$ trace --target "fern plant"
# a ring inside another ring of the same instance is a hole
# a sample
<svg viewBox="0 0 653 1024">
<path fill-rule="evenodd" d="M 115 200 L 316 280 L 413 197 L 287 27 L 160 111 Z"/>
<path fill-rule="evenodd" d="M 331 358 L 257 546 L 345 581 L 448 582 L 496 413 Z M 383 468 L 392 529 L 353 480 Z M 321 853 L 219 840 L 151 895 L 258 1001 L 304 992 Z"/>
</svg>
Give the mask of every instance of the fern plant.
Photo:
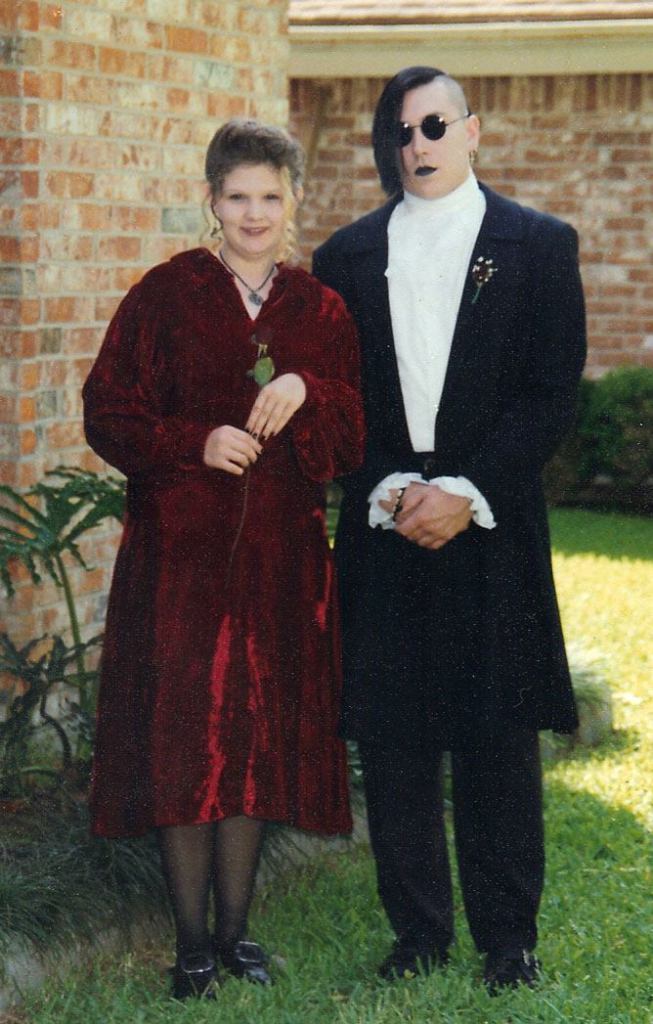
<svg viewBox="0 0 653 1024">
<path fill-rule="evenodd" d="M 35 639 L 18 648 L 6 633 L 0 634 L 0 670 L 17 681 L 5 721 L 0 724 L 0 749 L 5 785 L 26 771 L 47 771 L 44 767 L 26 765 L 30 739 L 33 732 L 35 715 L 57 735 L 61 748 L 64 773 L 70 768 L 72 749 L 64 724 L 47 713 L 47 697 L 55 686 L 64 683 L 76 691 L 77 700 L 70 703 L 69 726 L 76 717 L 76 755 L 79 759 L 90 752 L 88 723 L 92 720 L 95 696 L 95 672 L 87 667 L 87 653 L 101 638 L 83 639 L 68 565 L 70 559 L 89 570 L 79 547 L 80 537 L 107 519 L 122 519 L 124 507 L 124 483 L 118 479 L 75 468 L 60 467 L 46 474 L 46 479 L 23 494 L 6 485 L 0 486 L 0 578 L 9 597 L 15 595 L 14 572 L 18 563 L 25 567 L 35 587 L 48 578 L 64 593 L 72 644 L 58 636 Z"/>
</svg>

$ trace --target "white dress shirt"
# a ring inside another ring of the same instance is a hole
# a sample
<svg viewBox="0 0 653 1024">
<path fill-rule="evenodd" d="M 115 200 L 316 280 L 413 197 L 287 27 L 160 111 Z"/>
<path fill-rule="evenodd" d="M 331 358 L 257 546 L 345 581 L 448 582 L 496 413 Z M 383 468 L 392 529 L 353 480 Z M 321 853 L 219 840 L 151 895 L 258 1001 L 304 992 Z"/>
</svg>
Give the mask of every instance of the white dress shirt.
<svg viewBox="0 0 653 1024">
<path fill-rule="evenodd" d="M 443 198 L 425 199 L 407 192 L 392 213 L 388 227 L 389 258 L 386 272 L 395 349 L 410 438 L 414 451 L 433 451 L 436 420 L 443 389 L 460 302 L 475 242 L 485 213 L 486 201 L 471 170 L 464 183 Z M 496 525 L 488 503 L 472 482 L 463 477 L 439 477 L 428 481 L 449 492 L 470 498 L 474 520 L 480 527 L 491 528 Z M 386 478 L 370 494 L 370 525 L 393 528 L 392 517 L 378 506 L 378 501 L 388 497 L 390 489 L 405 486 L 414 479 L 425 481 L 419 475 L 397 472 Z"/>
</svg>

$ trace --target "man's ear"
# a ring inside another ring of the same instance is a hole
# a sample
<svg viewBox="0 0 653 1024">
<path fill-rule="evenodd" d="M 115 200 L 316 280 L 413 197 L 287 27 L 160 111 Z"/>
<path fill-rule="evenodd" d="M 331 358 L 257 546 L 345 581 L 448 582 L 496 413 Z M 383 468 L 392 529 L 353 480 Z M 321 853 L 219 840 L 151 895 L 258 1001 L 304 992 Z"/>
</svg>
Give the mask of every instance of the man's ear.
<svg viewBox="0 0 653 1024">
<path fill-rule="evenodd" d="M 481 129 L 480 121 L 477 115 L 473 114 L 470 114 L 466 123 L 467 143 L 469 152 L 475 151 L 479 148 Z"/>
</svg>

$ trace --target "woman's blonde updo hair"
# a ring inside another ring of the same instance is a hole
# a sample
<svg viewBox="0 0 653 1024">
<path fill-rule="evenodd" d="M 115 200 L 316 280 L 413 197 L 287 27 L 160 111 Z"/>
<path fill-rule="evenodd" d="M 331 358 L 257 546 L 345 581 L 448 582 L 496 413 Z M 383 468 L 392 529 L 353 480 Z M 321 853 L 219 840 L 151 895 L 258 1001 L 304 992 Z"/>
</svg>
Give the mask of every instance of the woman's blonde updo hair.
<svg viewBox="0 0 653 1024">
<path fill-rule="evenodd" d="M 301 145 L 281 128 L 262 124 L 254 120 L 235 118 L 225 123 L 214 135 L 208 147 L 205 160 L 205 175 L 210 191 L 211 204 L 221 194 L 226 177 L 239 166 L 264 164 L 271 165 L 279 172 L 283 191 L 285 222 L 284 236 L 278 258 L 283 261 L 288 259 L 296 249 L 296 235 L 295 214 L 298 203 L 301 199 L 304 165 L 304 155 Z"/>
</svg>

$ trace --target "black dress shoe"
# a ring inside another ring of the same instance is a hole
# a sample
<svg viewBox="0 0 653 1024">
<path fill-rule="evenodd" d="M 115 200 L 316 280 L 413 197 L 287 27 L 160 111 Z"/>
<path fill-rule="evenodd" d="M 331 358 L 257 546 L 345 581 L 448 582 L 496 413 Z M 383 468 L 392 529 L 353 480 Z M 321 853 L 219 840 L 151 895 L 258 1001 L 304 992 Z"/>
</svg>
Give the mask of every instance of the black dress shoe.
<svg viewBox="0 0 653 1024">
<path fill-rule="evenodd" d="M 497 995 L 502 989 L 515 988 L 521 984 L 532 989 L 540 979 L 540 963 L 532 953 L 524 949 L 517 950 L 499 950 L 488 953 L 486 960 L 483 979 L 491 995 Z"/>
<path fill-rule="evenodd" d="M 273 985 L 273 980 L 267 969 L 268 957 L 260 945 L 244 938 L 227 949 L 220 951 L 220 960 L 227 971 L 234 976 L 260 985 Z"/>
<path fill-rule="evenodd" d="M 417 945 L 400 940 L 396 940 L 390 953 L 379 967 L 378 974 L 385 980 L 410 979 L 420 974 L 424 975 L 428 974 L 437 967 L 444 967 L 448 962 L 449 956 L 446 950 L 440 950 Z"/>
<path fill-rule="evenodd" d="M 204 954 L 192 954 L 178 958 L 173 971 L 173 998 L 181 1000 L 193 998 L 216 999 L 216 991 L 217 977 L 215 961 L 210 957 Z"/>
</svg>

